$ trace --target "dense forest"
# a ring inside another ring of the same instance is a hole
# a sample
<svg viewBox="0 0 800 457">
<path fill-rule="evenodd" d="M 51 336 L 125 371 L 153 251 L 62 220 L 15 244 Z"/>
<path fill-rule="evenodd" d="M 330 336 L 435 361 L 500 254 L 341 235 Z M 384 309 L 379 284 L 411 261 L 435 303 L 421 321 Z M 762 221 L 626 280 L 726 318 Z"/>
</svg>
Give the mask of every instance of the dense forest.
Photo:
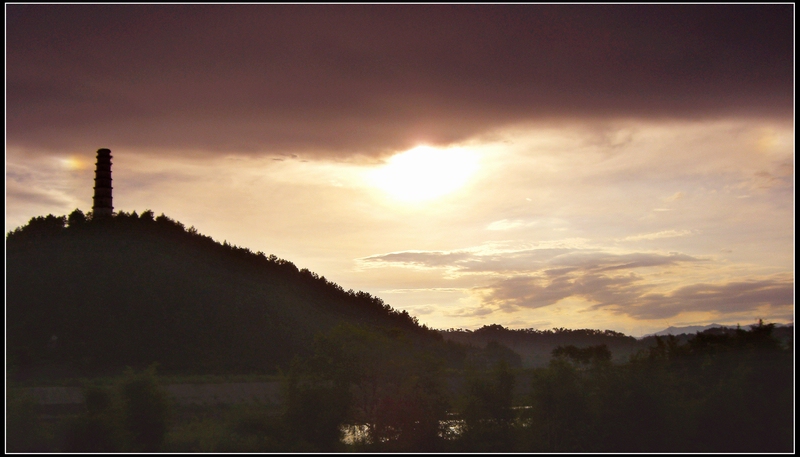
<svg viewBox="0 0 800 457">
<path fill-rule="evenodd" d="M 794 440 L 794 329 L 760 322 L 747 329 L 711 329 L 697 334 L 637 339 L 609 330 L 511 330 L 495 324 L 474 330 L 433 330 L 368 293 L 347 290 L 282 258 L 215 241 L 164 215 L 123 213 L 97 220 L 77 210 L 68 216 L 38 217 L 6 236 L 6 328 L 7 372 L 12 382 L 41 368 L 63 367 L 61 375 L 90 377 L 108 373 L 127 373 L 115 389 L 87 384 L 82 411 L 65 417 L 57 426 L 44 424 L 30 400 L 11 398 L 7 412 L 8 450 L 71 452 L 347 452 L 793 452 Z M 174 406 L 161 390 L 156 373 L 279 373 L 284 398 L 278 411 L 256 403 L 227 412 L 176 417 Z"/>
</svg>

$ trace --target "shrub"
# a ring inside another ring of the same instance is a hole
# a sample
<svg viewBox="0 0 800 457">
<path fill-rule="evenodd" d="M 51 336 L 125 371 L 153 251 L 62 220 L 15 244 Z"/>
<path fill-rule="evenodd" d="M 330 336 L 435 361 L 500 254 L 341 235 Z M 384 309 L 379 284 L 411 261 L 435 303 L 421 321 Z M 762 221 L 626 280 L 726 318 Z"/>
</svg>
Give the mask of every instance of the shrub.
<svg viewBox="0 0 800 457">
<path fill-rule="evenodd" d="M 158 385 L 155 375 L 155 364 L 143 372 L 137 373 L 129 368 L 120 386 L 120 392 L 122 404 L 122 419 L 125 428 L 130 435 L 130 444 L 133 451 L 152 452 L 157 451 L 163 443 L 168 430 L 170 411 L 170 405 L 167 395 Z"/>
</svg>

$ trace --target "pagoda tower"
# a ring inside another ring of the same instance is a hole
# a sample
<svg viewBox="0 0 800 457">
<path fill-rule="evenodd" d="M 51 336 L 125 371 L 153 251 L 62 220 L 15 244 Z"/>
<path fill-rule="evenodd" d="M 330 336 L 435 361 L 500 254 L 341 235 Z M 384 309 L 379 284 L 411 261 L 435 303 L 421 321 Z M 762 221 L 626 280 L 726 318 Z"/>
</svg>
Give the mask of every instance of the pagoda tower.
<svg viewBox="0 0 800 457">
<path fill-rule="evenodd" d="M 111 150 L 103 148 L 97 151 L 96 171 L 93 202 L 93 217 L 101 217 L 112 216 L 113 212 L 112 200 L 111 155 Z"/>
</svg>

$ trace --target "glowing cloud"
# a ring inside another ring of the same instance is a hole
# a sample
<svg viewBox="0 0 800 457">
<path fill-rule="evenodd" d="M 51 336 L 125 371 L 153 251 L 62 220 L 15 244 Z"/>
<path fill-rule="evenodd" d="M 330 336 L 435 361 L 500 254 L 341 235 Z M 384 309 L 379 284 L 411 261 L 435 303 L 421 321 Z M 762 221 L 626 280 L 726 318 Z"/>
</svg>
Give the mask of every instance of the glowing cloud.
<svg viewBox="0 0 800 457">
<path fill-rule="evenodd" d="M 58 159 L 62 166 L 69 170 L 82 170 L 90 168 L 91 163 L 87 161 L 83 158 L 78 156 L 69 156 L 69 157 Z"/>
</svg>

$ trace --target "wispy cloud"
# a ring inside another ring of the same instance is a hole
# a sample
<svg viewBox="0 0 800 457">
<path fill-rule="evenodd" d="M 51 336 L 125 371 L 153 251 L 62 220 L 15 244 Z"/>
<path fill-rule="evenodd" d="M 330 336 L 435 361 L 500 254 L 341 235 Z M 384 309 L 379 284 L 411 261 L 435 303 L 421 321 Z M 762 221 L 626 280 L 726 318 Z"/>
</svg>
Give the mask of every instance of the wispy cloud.
<svg viewBox="0 0 800 457">
<path fill-rule="evenodd" d="M 441 287 L 433 287 L 431 288 L 414 288 L 392 289 L 381 290 L 380 293 L 383 294 L 404 294 L 426 292 L 462 292 L 467 290 L 463 288 Z"/>
<path fill-rule="evenodd" d="M 458 310 L 450 312 L 446 312 L 445 315 L 449 317 L 478 317 L 487 316 L 491 314 L 496 310 L 488 306 L 480 306 L 474 307 L 462 308 Z"/>
<path fill-rule="evenodd" d="M 436 311 L 436 307 L 429 305 L 425 305 L 421 306 L 407 307 L 408 311 L 415 315 L 428 315 L 433 313 Z"/>
<path fill-rule="evenodd" d="M 447 269 L 455 273 L 465 274 L 474 273 L 503 273 L 545 271 L 555 268 L 577 268 L 588 271 L 602 271 L 673 265 L 679 262 L 694 262 L 702 259 L 678 253 L 663 254 L 659 253 L 628 253 L 620 254 L 597 250 L 562 247 L 558 248 L 545 247 L 537 249 L 503 250 L 484 250 L 480 249 L 445 251 L 407 251 L 369 256 L 358 260 L 365 264 L 376 266 L 401 266 L 415 268 L 438 268 Z"/>
<path fill-rule="evenodd" d="M 399 266 L 419 268 L 438 268 L 451 267 L 460 263 L 470 258 L 471 254 L 464 251 L 406 251 L 376 255 L 363 258 L 357 260 L 365 265 L 380 266 Z"/>
<path fill-rule="evenodd" d="M 6 184 L 6 199 L 13 200 L 15 204 L 26 205 L 31 205 L 51 207 L 66 207 L 73 203 L 73 199 L 62 191 L 43 189 L 31 186 L 22 185 L 14 181 L 8 181 Z"/>
<path fill-rule="evenodd" d="M 637 235 L 632 235 L 621 239 L 621 241 L 628 241 L 651 240 L 657 239 L 687 236 L 692 234 L 692 230 L 679 230 L 671 229 L 657 232 L 643 234 Z"/>
<path fill-rule="evenodd" d="M 528 222 L 520 220 L 513 220 L 503 219 L 490 223 L 486 228 L 487 230 L 496 231 L 505 231 L 532 225 L 535 225 L 535 222 Z"/>
<path fill-rule="evenodd" d="M 664 201 L 669 202 L 671 202 L 679 200 L 685 197 L 683 192 L 676 192 L 676 193 L 664 199 Z"/>
<path fill-rule="evenodd" d="M 568 298 L 584 300 L 594 310 L 601 309 L 639 319 L 651 319 L 672 317 L 684 312 L 704 311 L 722 313 L 752 311 L 765 306 L 776 308 L 791 306 L 793 302 L 793 279 L 785 276 L 716 282 L 688 283 L 686 279 L 667 279 L 670 271 L 692 264 L 713 264 L 712 259 L 677 253 L 632 252 L 620 253 L 597 249 L 557 248 L 544 248 L 486 252 L 479 249 L 434 252 L 410 251 L 371 256 L 361 260 L 378 265 L 400 265 L 416 268 L 440 268 L 456 275 L 478 275 L 489 282 L 471 289 L 472 294 L 479 299 L 480 305 L 461 309 L 451 315 L 463 317 L 483 316 L 499 311 L 507 313 L 550 306 Z M 626 239 L 652 239 L 687 235 L 688 231 L 669 230 L 631 237 Z"/>
</svg>

